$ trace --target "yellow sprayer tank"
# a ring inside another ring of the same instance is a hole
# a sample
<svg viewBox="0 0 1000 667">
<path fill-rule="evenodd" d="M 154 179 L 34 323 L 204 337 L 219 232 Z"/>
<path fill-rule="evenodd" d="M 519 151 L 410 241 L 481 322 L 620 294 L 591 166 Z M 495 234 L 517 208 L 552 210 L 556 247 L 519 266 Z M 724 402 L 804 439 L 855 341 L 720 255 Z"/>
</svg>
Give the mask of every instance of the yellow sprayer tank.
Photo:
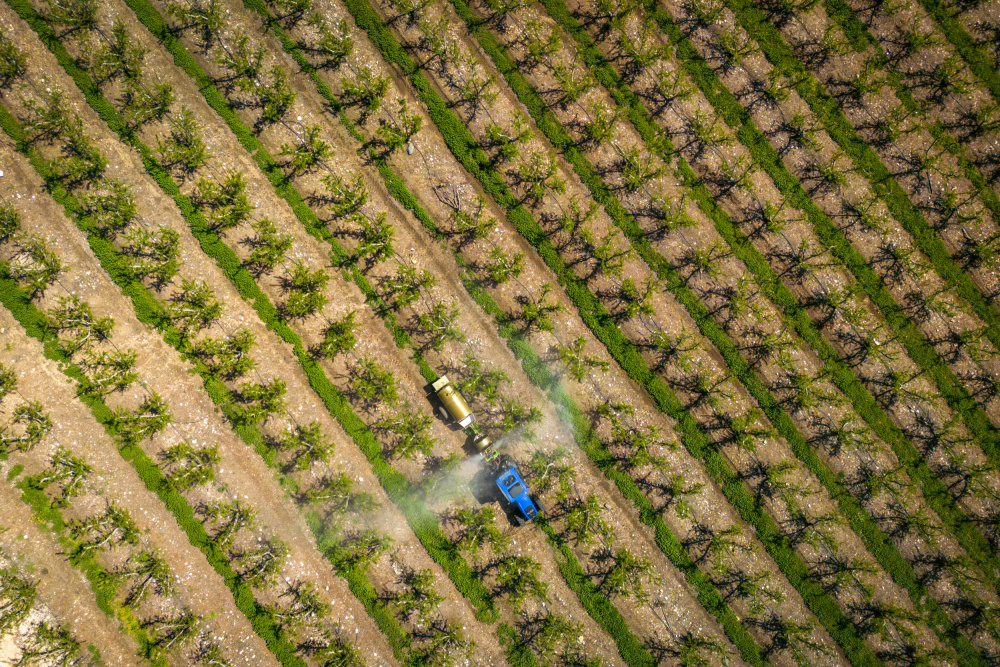
<svg viewBox="0 0 1000 667">
<path fill-rule="evenodd" d="M 446 375 L 441 377 L 431 385 L 442 405 L 442 415 L 451 418 L 464 428 L 474 423 L 475 418 L 467 401 L 458 389 L 451 383 Z"/>
</svg>

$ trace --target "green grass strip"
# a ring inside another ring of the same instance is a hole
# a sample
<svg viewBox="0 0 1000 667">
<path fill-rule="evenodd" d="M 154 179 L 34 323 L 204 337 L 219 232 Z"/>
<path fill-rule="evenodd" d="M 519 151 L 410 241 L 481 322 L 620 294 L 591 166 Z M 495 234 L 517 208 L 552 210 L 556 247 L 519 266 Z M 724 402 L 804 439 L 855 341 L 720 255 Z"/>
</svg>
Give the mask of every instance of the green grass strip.
<svg viewBox="0 0 1000 667">
<path fill-rule="evenodd" d="M 979 77 L 997 102 L 1000 102 L 1000 76 L 992 59 L 979 48 L 972 37 L 952 15 L 947 6 L 942 0 L 919 0 L 925 10 L 936 22 L 947 38 L 967 63 L 974 74 Z"/>
<path fill-rule="evenodd" d="M 130 291 L 134 303 L 141 300 L 144 307 L 142 312 L 136 308 L 138 318 L 156 328 L 167 331 L 166 340 L 184 355 L 182 341 L 177 332 L 169 330 L 171 322 L 153 296 L 140 283 L 131 280 L 127 271 L 117 268 L 117 258 L 112 256 L 116 251 L 102 239 L 94 226 L 84 227 L 89 234 L 92 248 L 95 242 L 106 245 L 107 261 L 103 266 L 127 295 Z M 406 634 L 395 619 L 377 608 L 381 604 L 377 597 L 366 593 L 372 588 L 364 573 L 356 571 L 341 572 L 353 591 L 363 594 L 359 599 L 373 616 L 381 629 L 389 639 L 397 656 L 401 658 L 408 642 L 399 641 L 399 637 Z M 210 396 L 228 417 L 232 415 L 233 395 L 223 383 L 212 376 L 209 369 L 192 358 Z M 251 445 L 270 467 L 277 468 L 273 451 L 266 444 L 259 428 L 233 424 L 233 429 L 247 444 Z M 287 488 L 290 483 L 290 478 L 279 473 L 279 481 Z"/>
<path fill-rule="evenodd" d="M 557 563 L 559 570 L 571 589 L 575 591 L 587 612 L 615 639 L 620 654 L 626 663 L 631 666 L 642 665 L 650 667 L 656 667 L 659 663 L 639 640 L 632 634 L 620 612 L 598 587 L 580 564 L 569 545 L 542 516 L 535 522 L 564 559 Z"/>
<path fill-rule="evenodd" d="M 255 159 L 266 164 L 265 172 L 273 182 L 288 187 L 288 180 L 265 150 L 247 130 L 200 66 L 175 37 L 156 10 L 145 2 L 128 2 L 139 18 L 174 56 L 176 64 L 197 80 L 202 89 L 216 94 L 207 100 L 226 121 L 235 124 L 239 139 L 257 148 Z M 324 400 L 329 408 L 335 400 L 339 400 L 338 410 L 344 411 L 340 416 L 335 415 L 347 431 L 344 419 L 352 419 L 353 431 L 348 432 L 366 455 L 387 491 L 386 480 L 398 491 L 389 495 L 398 506 L 402 497 L 408 505 L 420 510 L 419 492 L 391 467 L 385 464 L 374 438 L 332 386 L 332 392 Z M 403 642 L 402 631 L 378 599 L 369 581 L 358 570 L 340 571 L 347 579 L 352 591 L 363 603 L 394 646 Z M 339 259 L 347 259 L 347 254 L 305 204 L 297 191 L 289 187 L 282 192 L 310 233 L 331 243 Z M 500 623 L 497 631 L 511 667 L 537 667 L 537 661 L 515 630 L 505 623 Z M 403 347 L 411 344 L 407 335 L 396 323 L 389 310 L 360 273 L 354 270 L 353 277 L 379 314 L 391 318 L 386 322 L 398 346 Z M 444 567 L 461 592 L 469 598 L 469 594 L 459 583 L 468 580 L 469 568 L 459 555 L 456 565 L 465 571 L 453 572 L 441 558 L 455 556 L 454 548 L 446 545 L 435 554 L 428 549 L 431 556 Z M 307 62 L 303 68 L 321 88 L 321 93 L 330 100 L 332 107 L 356 139 L 365 143 L 331 93 Z M 307 518 L 322 549 L 331 559 L 335 554 L 335 537 L 311 513 Z M 379 168 L 391 194 L 402 200 L 400 190 L 407 195 L 405 188 L 384 161 L 380 160 Z M 310 382 L 326 391 L 329 384 L 317 363 L 299 353 L 300 363 L 309 364 Z M 477 615 L 482 621 L 494 622 L 497 612 L 490 597 L 485 604 L 479 603 Z M 422 375 L 430 381 L 438 377 L 415 350 L 414 357 L 420 365 Z M 245 4 L 262 15 L 266 21 L 270 18 L 263 3 Z M 290 42 L 287 36 L 279 33 L 287 49 Z M 365 448 L 358 442 L 358 437 L 365 438 Z M 475 595 L 482 595 L 482 590 L 474 590 Z M 482 585 L 473 577 L 471 582 Z M 440 534 L 439 526 L 433 528 Z"/>
<path fill-rule="evenodd" d="M 404 661 L 406 649 L 412 644 L 412 638 L 401 625 L 388 606 L 381 598 L 364 569 L 357 567 L 337 567 L 338 574 L 344 577 L 356 598 L 360 601 L 388 639 L 398 660 Z M 337 556 L 341 553 L 340 543 L 343 536 L 340 530 L 331 526 L 316 512 L 308 512 L 306 519 L 316 538 L 318 547 L 330 560 L 337 560 Z"/>
<path fill-rule="evenodd" d="M 530 380 L 542 389 L 549 391 L 550 399 L 572 416 L 572 424 L 582 447 L 597 461 L 596 449 L 604 446 L 591 432 L 585 415 L 570 401 L 533 350 L 518 333 L 508 315 L 499 307 L 471 274 L 464 273 L 462 279 L 469 294 L 484 310 L 495 318 L 500 333 L 522 364 Z M 638 505 L 641 519 L 654 528 L 657 543 L 686 576 L 698 592 L 699 599 L 720 621 L 731 635 L 743 637 L 752 644 L 741 625 L 712 586 L 710 580 L 697 568 L 647 499 L 628 476 L 610 467 L 614 459 L 604 450 L 605 474 L 614 480 L 625 495 Z M 347 117 L 335 96 L 291 39 L 281 30 L 272 25 L 284 46 L 304 71 L 312 77 L 319 91 L 341 118 L 354 137 L 364 145 L 365 139 Z M 392 195 L 418 218 L 437 239 L 443 236 L 427 212 L 383 159 L 376 159 L 377 164 Z M 508 661 L 517 665 L 522 657 L 534 659 L 510 628 L 502 625 L 499 632 L 502 644 L 508 647 Z M 245 5 L 256 8 L 265 20 L 271 24 L 271 18 L 265 6 L 258 0 L 245 0 Z M 761 664 L 756 646 L 748 646 L 743 655 L 758 656 L 751 664 Z M 467 268 L 463 257 L 455 252 L 456 263 Z M 435 108 L 439 112 L 445 109 L 442 103 Z"/>
<path fill-rule="evenodd" d="M 976 188 L 985 205 L 1000 220 L 1000 198 L 967 156 L 964 147 L 950 135 L 941 122 L 931 122 L 920 105 L 905 85 L 907 75 L 892 67 L 888 58 L 882 56 L 883 48 L 881 44 L 844 0 L 824 0 L 824 7 L 829 18 L 841 28 L 857 51 L 863 51 L 866 45 L 874 46 L 873 57 L 877 58 L 889 72 L 887 81 L 906 108 L 923 119 L 924 126 L 934 139 L 955 157 L 964 174 Z M 969 294 L 958 291 L 973 307 L 976 313 L 987 325 L 987 336 L 996 348 L 1000 350 L 1000 317 L 979 289 Z M 957 268 L 964 276 L 969 277 L 956 264 L 947 271 L 953 271 Z M 933 230 L 928 224 L 928 230 Z"/>
<path fill-rule="evenodd" d="M 801 568 L 791 572 L 790 580 L 812 590 L 804 565 L 792 551 L 769 518 L 760 511 L 746 488 L 738 479 L 667 386 L 650 372 L 639 354 L 614 326 L 607 312 L 583 284 L 570 272 L 529 213 L 519 206 L 481 151 L 468 148 L 475 145 L 475 141 L 457 118 L 451 113 L 451 124 L 441 130 L 448 140 L 451 129 L 456 134 L 463 134 L 461 143 L 448 142 L 458 157 L 486 186 L 487 191 L 510 210 L 512 221 L 556 273 L 581 312 L 581 316 L 630 375 L 646 387 L 665 411 L 680 422 L 685 442 L 695 455 L 704 459 L 709 470 L 723 486 L 729 498 L 746 519 L 756 526 L 765 545 L 779 553 L 779 565 L 789 566 L 797 560 Z M 426 81 L 377 16 L 359 0 L 350 0 L 348 4 L 359 24 L 366 28 L 387 59 L 400 65 L 417 87 L 425 101 L 432 101 L 443 107 L 443 102 L 430 89 Z M 839 611 L 822 591 L 818 591 L 820 604 L 839 615 Z M 509 69 L 501 66 L 500 70 L 507 76 Z M 490 45 L 481 43 L 489 54 Z M 859 648 L 862 653 L 868 649 L 862 644 Z M 879 664 L 871 654 L 872 664 Z"/>
<path fill-rule="evenodd" d="M 699 570 L 647 498 L 628 475 L 619 468 L 617 461 L 591 428 L 587 417 L 566 394 L 559 382 L 517 330 L 515 322 L 493 299 L 471 272 L 463 256 L 454 252 L 455 260 L 463 270 L 462 281 L 468 293 L 497 323 L 498 331 L 521 362 L 529 381 L 547 392 L 548 397 L 559 410 L 562 419 L 572 426 L 577 442 L 608 478 L 614 481 L 624 496 L 636 504 L 642 521 L 654 529 L 654 539 L 667 556 L 685 575 L 698 593 L 699 601 L 728 628 L 727 624 L 733 624 L 733 632 L 744 631 L 738 620 L 718 595 L 707 576 Z M 412 210 L 434 235 L 440 234 L 434 222 L 400 180 L 396 182 L 402 188 L 399 201 Z M 613 625 L 625 622 L 614 607 L 604 605 L 603 601 L 596 600 L 595 609 L 606 609 L 607 622 Z M 559 566 L 565 576 L 578 576 L 581 571 L 567 556 L 567 563 Z M 546 528 L 550 541 L 566 556 L 566 545 Z"/>
<path fill-rule="evenodd" d="M 346 264 L 351 257 L 336 240 L 294 187 L 287 176 L 250 128 L 246 126 L 213 81 L 175 36 L 161 14 L 146 0 L 125 0 L 126 4 L 134 11 L 139 19 L 173 57 L 175 64 L 195 81 L 209 106 L 220 116 L 274 187 L 278 195 L 286 201 L 299 220 L 311 235 L 332 245 L 336 259 Z M 363 274 L 354 265 L 348 268 L 352 278 L 382 318 L 399 347 L 412 346 L 408 334 L 397 322 L 393 313 L 380 299 Z M 430 382 L 439 376 L 416 350 L 414 359 L 419 366 L 422 376 Z M 141 143 L 135 133 L 128 133 L 131 141 Z"/>
<path fill-rule="evenodd" d="M 610 481 L 614 482 L 624 497 L 636 504 L 640 520 L 653 529 L 654 540 L 673 565 L 679 569 L 696 592 L 699 601 L 706 610 L 718 620 L 723 629 L 748 663 L 755 665 L 771 664 L 761 656 L 760 651 L 740 621 L 721 597 L 708 576 L 700 570 L 649 500 L 592 429 L 588 417 L 567 394 L 559 382 L 519 332 L 515 323 L 489 295 L 469 271 L 462 276 L 469 294 L 497 321 L 499 331 L 521 363 L 529 379 L 537 386 L 545 390 L 550 400 L 559 408 L 562 418 L 573 427 L 576 440 L 584 451 Z"/>
<path fill-rule="evenodd" d="M 916 351 L 924 354 L 915 358 L 916 363 L 936 355 L 924 339 L 922 347 L 914 345 L 923 337 L 900 311 L 877 274 L 851 245 L 836 226 L 805 192 L 799 182 L 786 168 L 767 140 L 756 127 L 746 111 L 718 79 L 714 72 L 665 11 L 651 5 L 647 8 L 677 46 L 679 62 L 726 123 L 735 129 L 737 138 L 749 149 L 754 158 L 767 172 L 790 203 L 805 212 L 822 243 L 831 249 L 831 253 L 846 266 L 884 314 L 889 313 L 897 316 L 889 321 L 913 358 Z M 859 413 L 883 440 L 891 445 L 899 461 L 906 466 L 908 476 L 920 485 L 925 499 L 965 550 L 980 566 L 991 585 L 998 587 L 994 572 L 1000 571 L 1000 564 L 984 536 L 958 505 L 945 486 L 930 469 L 916 449 L 881 409 L 868 392 L 858 385 L 855 377 L 844 364 L 836 364 L 832 379 L 859 407 Z M 810 328 L 798 327 L 798 331 L 828 363 L 840 357 L 820 335 L 808 333 Z M 800 306 L 790 304 L 786 306 L 798 310 Z M 803 313 L 803 325 L 809 320 Z"/>
<path fill-rule="evenodd" d="M 874 193 L 885 201 L 893 215 L 911 236 L 917 248 L 927 256 L 943 280 L 968 302 L 989 328 L 1000 327 L 1000 315 L 949 254 L 940 239 L 867 143 L 860 139 L 836 102 L 802 65 L 774 26 L 769 23 L 763 13 L 747 0 L 727 0 L 728 5 L 774 67 L 797 82 L 796 89 L 822 123 L 827 132 L 853 161 L 859 172 L 868 179 Z M 978 438 L 983 450 L 993 465 L 1000 465 L 1000 434 L 965 388 L 941 359 L 925 336 L 893 299 L 875 271 L 855 252 L 855 262 L 844 261 L 881 310 L 889 324 L 898 332 L 910 356 L 936 384 L 948 404 L 960 415 L 972 434 Z M 741 106 L 739 117 L 725 119 L 733 126 L 741 126 L 744 141 L 753 141 L 749 136 L 755 134 L 765 141 Z M 674 24 L 671 37 L 682 34 Z M 846 249 L 835 248 L 833 252 L 843 254 Z"/>
<path fill-rule="evenodd" d="M 225 555 L 210 539 L 201 522 L 195 518 L 193 510 L 184 497 L 169 485 L 159 468 L 139 446 L 132 444 L 119 449 L 119 454 L 132 464 L 148 489 L 157 494 L 174 516 L 194 546 L 201 550 L 209 563 L 223 579 L 233 595 L 238 608 L 244 613 L 257 633 L 280 662 L 289 667 L 305 667 L 305 663 L 294 653 L 294 646 L 287 640 L 270 612 L 256 600 L 250 588 L 241 582 L 226 560 Z M 0 107 L 0 126 L 13 139 L 45 182 L 54 199 L 66 209 L 67 217 L 75 218 L 86 233 L 91 247 L 101 264 L 132 301 L 137 317 L 156 327 L 166 317 L 149 292 L 139 283 L 126 277 L 128 273 L 120 266 L 113 246 L 97 234 L 93 223 L 87 224 L 83 210 L 74 196 L 67 192 L 51 174 L 39 152 L 27 144 L 17 120 L 4 108 Z M 40 328 L 43 315 L 29 303 L 14 316 L 30 313 L 32 318 L 23 323 L 28 332 L 44 343 L 44 333 Z M 95 403 L 92 408 L 96 418 L 113 437 L 114 430 L 110 423 L 112 412 L 102 403 Z M 24 0 L 12 0 L 11 5 Z M 75 367 L 67 364 L 66 369 Z"/>
<path fill-rule="evenodd" d="M 428 549 L 429 554 L 446 570 L 458 589 L 471 599 L 477 608 L 477 617 L 488 622 L 495 620 L 496 610 L 489 593 L 450 543 L 444 537 L 435 521 L 419 500 L 419 492 L 382 459 L 379 444 L 311 357 L 306 354 L 299 338 L 277 317 L 277 312 L 254 282 L 244 282 L 250 276 L 192 206 L 193 214 L 185 216 L 192 227 L 203 248 L 212 247 L 219 253 L 213 256 L 240 290 L 242 296 L 252 303 L 261 315 L 263 310 L 275 318 L 265 323 L 292 344 L 310 382 L 331 412 L 360 447 L 359 438 L 364 438 L 366 447 L 361 447 L 390 496 L 398 506 L 400 494 L 406 494 L 404 512 L 409 520 L 415 515 L 424 530 L 422 543 L 434 542 L 435 550 Z M 293 208 L 300 220 L 313 214 L 262 146 L 241 122 L 198 65 L 168 30 L 160 15 L 148 4 L 135 3 L 134 9 L 141 20 L 151 19 L 161 30 L 160 41 L 173 40 L 171 52 L 186 65 L 193 66 L 195 73 L 187 72 L 198 80 L 209 102 L 231 125 L 236 124 L 238 137 L 261 165 L 271 181 Z M 402 659 L 412 640 L 381 600 L 364 572 L 357 568 L 337 569 L 390 642 L 397 658 Z M 409 338 L 360 273 L 352 269 L 355 280 L 381 315 L 399 347 L 409 344 Z M 537 667 L 537 661 L 509 626 L 500 623 L 498 632 L 508 639 L 502 640 L 513 667 Z M 150 163 L 173 187 L 174 200 L 184 199 L 163 169 L 151 158 L 151 154 L 134 133 L 112 125 L 122 138 L 133 143 L 143 156 L 149 170 Z M 266 446 L 258 429 L 237 427 L 244 440 L 251 444 L 271 467 L 275 467 L 273 452 Z M 310 513 L 307 520 L 325 554 L 332 559 L 338 551 L 330 544 L 334 536 Z M 315 235 L 327 235 L 339 259 L 347 259 L 347 254 L 328 234 L 315 215 L 307 228 Z M 232 398 L 225 386 L 213 379 L 217 386 L 209 393 L 223 408 Z M 433 380 L 437 376 L 415 350 L 414 355 L 425 378 Z M 289 485 L 289 478 L 281 475 L 282 484 Z M 423 536 L 411 520 L 419 540 Z M 142 10 L 153 12 L 144 18 Z M 353 419 L 350 430 L 345 422 Z M 253 155 L 252 147 L 259 148 Z"/>
<path fill-rule="evenodd" d="M 479 615 L 487 620 L 492 619 L 496 612 L 488 590 L 474 575 L 471 569 L 440 529 L 435 516 L 420 503 L 406 479 L 382 458 L 380 445 L 372 433 L 354 412 L 343 396 L 328 379 L 321 367 L 307 352 L 299 336 L 281 320 L 278 311 L 240 263 L 235 254 L 210 227 L 188 198 L 183 195 L 167 171 L 157 163 L 151 152 L 125 124 L 86 73 L 79 69 L 48 27 L 28 8 L 39 24 L 40 35 L 84 93 L 90 105 L 125 143 L 138 151 L 148 172 L 166 193 L 173 198 L 205 253 L 212 257 L 241 294 L 254 308 L 264 323 L 292 347 L 312 386 L 330 411 L 365 454 L 390 497 L 402 509 L 415 533 L 430 554 L 448 573 L 458 588 L 475 606 Z M 270 161 L 271 169 L 264 169 L 268 177 L 282 181 L 286 179 L 261 146 L 254 156 L 260 163 Z M 293 208 L 299 216 L 311 213 L 294 190 L 285 183 L 284 196 L 299 200 Z M 260 144 L 247 130 L 239 139 L 245 144 Z M 20 4 L 26 0 L 11 0 Z M 167 28 L 160 17 L 160 25 Z M 238 122 L 231 110 L 230 116 Z M 216 90 L 219 100 L 224 101 Z"/>
<path fill-rule="evenodd" d="M 481 620 L 494 623 L 497 612 L 490 593 L 441 531 L 436 519 L 421 503 L 418 490 L 384 460 L 379 443 L 327 378 L 319 365 L 304 352 L 300 337 L 277 318 L 276 310 L 273 318 L 264 321 L 294 346 L 313 387 L 366 455 L 393 501 L 403 510 L 415 532 L 431 556 L 446 570 L 460 592 L 473 603 Z M 127 0 L 140 19 L 174 56 L 176 64 L 196 80 L 207 101 L 222 118 L 255 159 L 281 196 L 286 199 L 301 222 L 312 235 L 331 244 L 338 259 L 347 259 L 348 255 L 305 202 L 267 151 L 232 109 L 201 67 L 176 38 L 156 10 L 144 0 Z M 385 322 L 398 346 L 414 348 L 410 339 L 364 277 L 355 269 L 351 269 L 353 279 Z M 418 363 L 425 379 L 436 380 L 437 374 L 414 349 L 413 357 Z M 243 279 L 253 279 L 240 267 L 236 272 Z M 231 259 L 238 264 L 233 254 Z"/>
<path fill-rule="evenodd" d="M 251 152 L 279 192 L 291 205 L 302 223 L 315 236 L 326 240 L 333 245 L 335 254 L 343 259 L 349 257 L 293 187 L 273 159 L 231 108 L 204 71 L 170 32 L 165 22 L 145 0 L 127 0 L 137 14 L 141 11 L 147 15 L 139 17 L 165 44 L 175 57 L 175 62 L 197 81 L 208 102 L 223 118 L 247 150 Z M 580 583 L 579 577 L 567 576 L 566 583 L 580 596 L 581 602 L 588 611 L 599 610 L 604 614 L 595 618 L 601 625 L 619 630 L 619 646 L 627 653 L 637 655 L 633 665 L 651 665 L 655 662 L 634 636 L 628 632 L 620 615 L 602 594 Z M 399 347 L 413 347 L 406 333 L 393 320 L 389 324 Z M 354 278 L 371 302 L 378 298 L 365 278 L 356 269 L 352 269 Z M 429 380 L 436 379 L 437 375 L 414 349 L 414 355 L 420 364 L 424 377 Z M 575 572 L 583 572 L 574 555 L 563 551 L 566 562 L 561 566 Z M 392 318 L 387 307 L 378 308 L 385 318 Z M 397 188 L 403 184 L 396 179 L 386 185 Z M 161 25 L 152 24 L 157 17 Z M 614 613 L 607 611 L 610 606 Z"/>
<path fill-rule="evenodd" d="M 139 646 L 138 656 L 149 659 L 154 647 L 148 634 L 142 627 L 133 609 L 115 600 L 117 587 L 110 583 L 113 579 L 112 573 L 99 564 L 95 553 L 80 551 L 82 544 L 69 535 L 62 513 L 42 490 L 31 485 L 26 477 L 15 484 L 22 491 L 21 499 L 33 512 L 39 527 L 52 533 L 71 564 L 85 576 L 93 591 L 98 608 L 108 616 L 117 620 L 122 631 L 135 639 Z M 76 366 L 67 366 L 69 359 L 54 342 L 54 336 L 46 335 L 45 316 L 38 311 L 24 292 L 9 275 L 5 267 L 0 267 L 0 301 L 25 330 L 28 335 L 39 340 L 45 357 L 58 363 L 63 372 L 79 382 L 87 381 Z M 103 403 L 90 397 L 80 396 L 80 400 L 89 407 L 95 418 L 112 414 Z M 160 656 L 151 663 L 159 667 L 167 667 L 166 656 Z M 108 430 L 107 420 L 101 424 Z M 18 475 L 12 475 L 7 478 L 12 480 Z"/>
<path fill-rule="evenodd" d="M 806 442 L 765 386 L 742 357 L 736 347 L 689 287 L 683 277 L 661 256 L 654 251 L 642 231 L 616 197 L 528 81 L 523 77 L 498 40 L 471 11 L 463 0 L 452 0 L 458 12 L 520 100 L 525 105 L 539 127 L 553 145 L 557 147 L 592 193 L 593 199 L 602 205 L 621 230 L 629 237 L 637 251 L 662 280 L 697 323 L 700 331 L 720 350 L 727 363 L 765 410 L 775 416 L 774 424 L 786 438 L 799 440 L 801 448 L 807 448 Z M 777 526 L 757 502 L 747 503 L 747 516 L 753 516 L 763 542 L 790 582 L 799 592 L 808 606 L 856 665 L 881 663 L 837 605 L 812 578 L 806 565 L 783 536 Z M 748 490 L 741 484 L 736 496 L 752 497 Z M 734 480 L 737 476 L 735 471 L 727 470 L 726 474 Z M 634 372 L 622 365 L 633 377 Z"/>
<path fill-rule="evenodd" d="M 639 505 L 643 521 L 655 528 L 658 545 L 680 561 L 687 576 L 699 586 L 707 586 L 710 593 L 699 590 L 699 599 L 715 608 L 713 612 L 727 623 L 739 623 L 714 592 L 709 581 L 686 556 L 681 546 L 629 477 L 618 473 L 618 483 L 624 494 Z M 501 335 L 522 362 L 532 382 L 543 389 L 552 389 L 558 382 L 545 371 L 542 362 L 513 327 L 510 319 L 470 274 L 463 274 L 463 282 L 468 292 L 481 307 L 495 317 Z M 244 0 L 244 4 L 257 10 L 282 41 L 286 51 L 294 57 L 302 70 L 312 77 L 320 93 L 359 143 L 366 143 L 365 139 L 347 117 L 338 100 L 297 46 L 273 21 L 265 5 L 259 0 Z M 436 238 L 444 238 L 434 221 L 382 157 L 373 157 L 392 196 L 415 215 Z M 549 397 L 572 415 L 572 424 L 582 447 L 595 458 L 595 449 L 602 445 L 593 435 L 582 412 L 560 390 Z M 606 618 L 601 625 L 623 626 L 624 622 L 619 612 L 603 598 L 588 593 L 590 584 L 571 584 L 574 590 L 587 586 L 587 609 Z M 582 571 L 572 554 L 567 554 L 565 546 L 550 533 L 549 537 L 567 559 L 560 567 L 568 581 Z M 501 643 L 509 646 L 508 659 L 514 665 L 524 648 L 511 643 L 516 636 L 501 630 Z M 626 636 L 622 653 L 634 653 L 640 663 L 648 661 L 648 651 Z M 460 266 L 466 266 L 463 257 L 457 253 L 453 255 Z M 614 461 L 609 455 L 605 455 L 606 461 Z M 605 466 L 605 474 L 611 475 Z"/>
<path fill-rule="evenodd" d="M 782 428 L 782 423 L 790 418 L 779 406 L 777 412 L 769 394 L 764 402 L 758 399 L 769 419 L 782 433 L 796 455 L 823 484 L 856 534 L 860 536 L 869 551 L 897 584 L 906 589 L 915 607 L 926 613 L 928 625 L 936 630 L 941 638 L 955 648 L 963 664 L 985 664 L 966 638 L 960 635 L 936 602 L 928 596 L 927 588 L 917 578 L 911 566 L 859 503 L 845 488 L 840 480 L 818 456 L 798 431 Z M 859 414 L 869 411 L 879 414 L 880 426 L 888 427 L 891 436 L 898 438 L 902 436 L 853 373 L 813 326 L 806 312 L 759 252 L 718 205 L 684 159 L 678 155 L 678 166 L 684 183 L 738 258 L 753 272 L 757 282 L 806 342 L 816 349 L 828 370 L 840 378 L 845 390 Z M 664 155 L 675 152 L 670 140 L 656 129 L 655 122 L 639 98 L 620 77 L 596 46 L 588 32 L 570 14 L 563 0 L 540 0 L 549 13 L 576 41 L 580 54 L 595 76 L 608 90 L 622 108 L 626 109 L 633 125 L 654 152 L 654 139 L 661 141 Z"/>
</svg>

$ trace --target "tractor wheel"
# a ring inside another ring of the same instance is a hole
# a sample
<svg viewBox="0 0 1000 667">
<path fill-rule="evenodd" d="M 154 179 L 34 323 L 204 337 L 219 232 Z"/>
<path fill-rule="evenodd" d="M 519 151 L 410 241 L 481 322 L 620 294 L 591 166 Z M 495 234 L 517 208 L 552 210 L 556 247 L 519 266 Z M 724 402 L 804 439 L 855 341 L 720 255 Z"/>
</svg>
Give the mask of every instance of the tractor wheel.
<svg viewBox="0 0 1000 667">
<path fill-rule="evenodd" d="M 526 522 L 525 518 L 519 514 L 515 513 L 513 516 L 514 523 L 518 526 L 523 526 Z"/>
<path fill-rule="evenodd" d="M 543 504 L 537 499 L 538 498 L 534 499 L 534 504 L 539 515 L 540 514 L 544 514 L 546 510 Z"/>
</svg>

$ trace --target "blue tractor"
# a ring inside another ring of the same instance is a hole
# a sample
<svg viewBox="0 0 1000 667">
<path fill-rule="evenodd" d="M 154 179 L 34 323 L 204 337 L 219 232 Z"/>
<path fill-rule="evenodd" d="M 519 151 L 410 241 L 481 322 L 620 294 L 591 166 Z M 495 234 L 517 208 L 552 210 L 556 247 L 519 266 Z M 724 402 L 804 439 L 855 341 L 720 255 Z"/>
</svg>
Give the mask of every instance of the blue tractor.
<svg viewBox="0 0 1000 667">
<path fill-rule="evenodd" d="M 494 480 L 502 495 L 509 504 L 512 520 L 519 526 L 536 519 L 539 513 L 545 511 L 540 503 L 529 495 L 527 485 L 510 457 L 500 455 L 491 439 L 477 432 L 475 418 L 468 403 L 457 387 L 452 384 L 446 376 L 442 376 L 431 385 L 439 401 L 438 409 L 445 420 L 452 420 L 474 438 L 473 445 L 478 452 L 483 455 L 483 463 L 490 477 Z"/>
<path fill-rule="evenodd" d="M 501 471 L 496 477 L 496 483 L 502 494 L 511 505 L 513 521 L 519 526 L 537 518 L 538 513 L 544 511 L 540 502 L 531 498 L 526 484 L 514 465 L 510 465 Z"/>
</svg>

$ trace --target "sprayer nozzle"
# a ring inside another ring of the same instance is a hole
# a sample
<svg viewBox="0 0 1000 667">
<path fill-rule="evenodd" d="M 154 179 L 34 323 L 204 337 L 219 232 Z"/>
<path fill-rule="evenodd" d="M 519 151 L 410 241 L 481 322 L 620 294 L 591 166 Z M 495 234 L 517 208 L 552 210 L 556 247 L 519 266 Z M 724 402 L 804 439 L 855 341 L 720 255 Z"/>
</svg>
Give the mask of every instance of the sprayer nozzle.
<svg viewBox="0 0 1000 667">
<path fill-rule="evenodd" d="M 489 449 L 493 443 L 489 437 L 485 436 L 481 436 L 474 441 L 474 445 L 477 451 L 481 453 Z"/>
</svg>

